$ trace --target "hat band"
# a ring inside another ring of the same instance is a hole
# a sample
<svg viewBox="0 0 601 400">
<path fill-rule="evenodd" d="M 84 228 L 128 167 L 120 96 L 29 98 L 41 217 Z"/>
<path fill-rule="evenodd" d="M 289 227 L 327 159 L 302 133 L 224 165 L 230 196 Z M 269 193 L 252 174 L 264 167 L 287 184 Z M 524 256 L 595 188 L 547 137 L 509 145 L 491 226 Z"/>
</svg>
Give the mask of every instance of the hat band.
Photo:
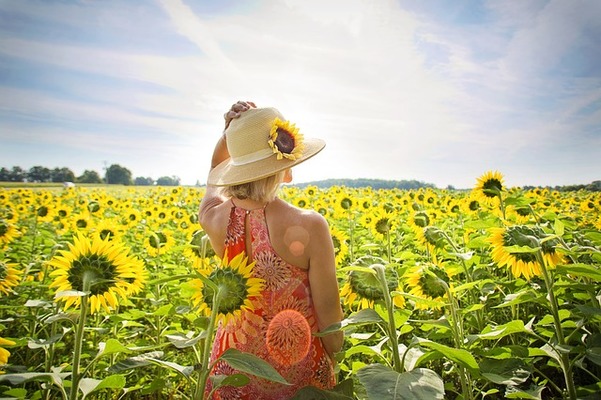
<svg viewBox="0 0 601 400">
<path fill-rule="evenodd" d="M 234 158 L 232 156 L 232 162 L 231 164 L 235 166 L 239 166 L 248 164 L 265 159 L 274 154 L 273 150 L 270 148 L 266 148 L 255 152 L 239 156 Z"/>
</svg>

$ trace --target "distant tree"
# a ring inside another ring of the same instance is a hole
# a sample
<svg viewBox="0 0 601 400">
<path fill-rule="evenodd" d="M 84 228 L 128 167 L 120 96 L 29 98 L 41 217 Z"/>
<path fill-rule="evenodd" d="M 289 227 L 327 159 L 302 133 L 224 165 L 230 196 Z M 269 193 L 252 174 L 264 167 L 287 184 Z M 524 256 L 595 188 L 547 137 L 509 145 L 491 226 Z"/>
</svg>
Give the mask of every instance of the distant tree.
<svg viewBox="0 0 601 400">
<path fill-rule="evenodd" d="M 601 191 L 601 180 L 598 180 L 594 181 L 588 185 L 587 185 L 586 189 L 590 191 L 594 191 L 597 192 Z"/>
<path fill-rule="evenodd" d="M 14 182 L 23 182 L 27 177 L 27 172 L 20 167 L 18 166 L 13 166 L 13 167 L 9 176 L 9 181 Z"/>
<path fill-rule="evenodd" d="M 157 185 L 162 186 L 176 186 L 180 185 L 180 178 L 176 176 L 166 177 L 168 176 L 164 176 L 157 179 Z"/>
<path fill-rule="evenodd" d="M 73 182 L 75 181 L 75 177 L 74 173 L 68 168 L 65 167 L 61 168 L 56 168 L 51 171 L 51 181 L 54 182 Z"/>
<path fill-rule="evenodd" d="M 77 182 L 82 183 L 91 183 L 93 184 L 102 183 L 103 181 L 98 172 L 91 170 L 85 170 L 81 176 L 77 177 Z"/>
<path fill-rule="evenodd" d="M 48 168 L 40 166 L 35 166 L 30 168 L 27 174 L 28 181 L 39 182 L 47 182 L 51 180 L 51 170 Z"/>
<path fill-rule="evenodd" d="M 0 168 L 0 181 L 1 181 L 5 182 L 10 181 L 11 171 L 4 167 Z"/>
<path fill-rule="evenodd" d="M 151 186 L 154 184 L 154 180 L 152 178 L 148 177 L 136 177 L 134 181 L 134 184 L 138 186 Z"/>
<path fill-rule="evenodd" d="M 130 170 L 117 164 L 113 164 L 108 167 L 106 171 L 105 180 L 107 184 L 115 184 L 132 185 L 132 174 Z"/>
</svg>

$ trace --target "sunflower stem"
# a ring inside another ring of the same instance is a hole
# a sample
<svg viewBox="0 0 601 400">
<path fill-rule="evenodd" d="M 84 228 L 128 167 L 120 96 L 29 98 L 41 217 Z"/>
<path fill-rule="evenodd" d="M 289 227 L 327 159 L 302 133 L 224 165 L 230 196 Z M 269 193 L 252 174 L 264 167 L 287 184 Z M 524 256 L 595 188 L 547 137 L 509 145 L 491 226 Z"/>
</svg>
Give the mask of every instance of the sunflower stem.
<svg viewBox="0 0 601 400">
<path fill-rule="evenodd" d="M 391 342 L 392 351 L 394 363 L 394 370 L 399 373 L 402 373 L 402 365 L 398 343 L 398 338 L 394 316 L 394 306 L 389 291 L 385 274 L 385 267 L 380 264 L 374 265 L 382 290 L 388 315 L 388 335 Z"/>
<path fill-rule="evenodd" d="M 213 301 L 210 319 L 207 329 L 207 333 L 205 340 L 201 357 L 200 373 L 199 380 L 196 386 L 196 392 L 193 399 L 203 399 L 207 381 L 208 381 L 210 373 L 212 369 L 212 365 L 209 365 L 209 358 L 211 349 L 213 334 L 217 318 L 219 308 L 219 304 L 221 295 L 220 290 L 213 293 Z"/>
<path fill-rule="evenodd" d="M 83 343 L 83 339 L 84 333 L 88 310 L 88 299 L 91 282 L 94 278 L 93 274 L 85 271 L 82 278 L 82 286 L 84 294 L 80 299 L 80 313 L 78 323 L 76 327 L 74 349 L 72 367 L 72 380 L 69 399 L 72 400 L 76 400 L 78 396 L 79 383 L 81 379 L 81 374 L 79 373 Z"/>
<path fill-rule="evenodd" d="M 388 262 L 390 263 L 392 262 L 391 258 L 391 238 L 390 229 L 388 229 L 386 233 L 387 233 L 387 248 Z"/>
<path fill-rule="evenodd" d="M 536 253 L 536 257 L 541 269 L 548 295 L 547 297 L 549 302 L 555 327 L 555 331 L 559 347 L 556 351 L 558 354 L 568 394 L 570 400 L 576 400 L 577 397 L 575 385 L 573 380 L 572 369 L 569 357 L 569 353 L 565 351 L 565 347 L 566 343 L 559 314 L 559 306 L 553 290 L 553 280 L 549 271 L 548 270 L 541 250 L 539 249 Z"/>
<path fill-rule="evenodd" d="M 505 207 L 501 191 L 499 191 L 498 194 L 497 194 L 500 201 L 500 207 L 502 214 L 503 220 L 506 220 L 506 216 Z"/>
<path fill-rule="evenodd" d="M 463 349 L 463 343 L 464 333 L 463 322 L 458 313 L 459 306 L 447 283 L 443 279 L 438 278 L 441 284 L 444 287 L 449 299 L 449 308 L 452 320 L 450 325 L 454 338 L 456 349 Z M 472 382 L 464 366 L 459 365 L 458 368 L 460 372 L 460 378 L 462 389 L 464 399 L 472 399 Z"/>
</svg>

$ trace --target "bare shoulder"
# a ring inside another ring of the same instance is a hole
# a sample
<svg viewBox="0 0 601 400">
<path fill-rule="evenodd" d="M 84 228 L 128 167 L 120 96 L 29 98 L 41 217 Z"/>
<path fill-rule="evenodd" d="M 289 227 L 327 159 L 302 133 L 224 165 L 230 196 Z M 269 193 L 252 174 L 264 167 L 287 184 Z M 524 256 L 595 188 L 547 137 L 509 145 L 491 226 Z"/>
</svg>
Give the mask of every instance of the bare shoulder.
<svg viewBox="0 0 601 400">
<path fill-rule="evenodd" d="M 281 200 L 277 202 L 280 216 L 284 215 L 289 223 L 302 226 L 307 229 L 311 228 L 316 229 L 328 229 L 328 224 L 326 219 L 322 215 L 315 211 L 310 209 L 303 209 Z"/>
</svg>

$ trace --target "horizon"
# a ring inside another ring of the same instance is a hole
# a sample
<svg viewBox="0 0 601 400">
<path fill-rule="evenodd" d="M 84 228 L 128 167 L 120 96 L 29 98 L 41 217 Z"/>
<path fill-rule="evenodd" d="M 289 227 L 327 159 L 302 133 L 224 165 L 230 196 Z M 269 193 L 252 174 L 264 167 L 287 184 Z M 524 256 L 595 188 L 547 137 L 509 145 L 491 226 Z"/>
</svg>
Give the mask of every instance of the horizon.
<svg viewBox="0 0 601 400">
<path fill-rule="evenodd" d="M 601 18 L 601 1 L 530 0 L 518 2 L 410 2 L 387 0 L 375 3 L 365 0 L 320 2 L 315 0 L 213 1 L 161 0 L 144 2 L 34 1 L 0 1 L 0 158 L 7 169 L 17 165 L 28 171 L 32 166 L 67 167 L 79 177 L 85 169 L 103 173 L 103 166 L 117 164 L 127 167 L 134 176 L 176 176 L 187 186 L 206 182 L 212 150 L 222 130 L 224 112 L 237 100 L 252 100 L 259 106 L 275 106 L 308 137 L 322 137 L 328 145 L 318 157 L 294 168 L 295 182 L 341 179 L 417 180 L 441 187 L 473 187 L 478 177 L 488 171 L 500 171 L 509 187 L 585 185 L 601 178 L 601 57 Z"/>
</svg>

